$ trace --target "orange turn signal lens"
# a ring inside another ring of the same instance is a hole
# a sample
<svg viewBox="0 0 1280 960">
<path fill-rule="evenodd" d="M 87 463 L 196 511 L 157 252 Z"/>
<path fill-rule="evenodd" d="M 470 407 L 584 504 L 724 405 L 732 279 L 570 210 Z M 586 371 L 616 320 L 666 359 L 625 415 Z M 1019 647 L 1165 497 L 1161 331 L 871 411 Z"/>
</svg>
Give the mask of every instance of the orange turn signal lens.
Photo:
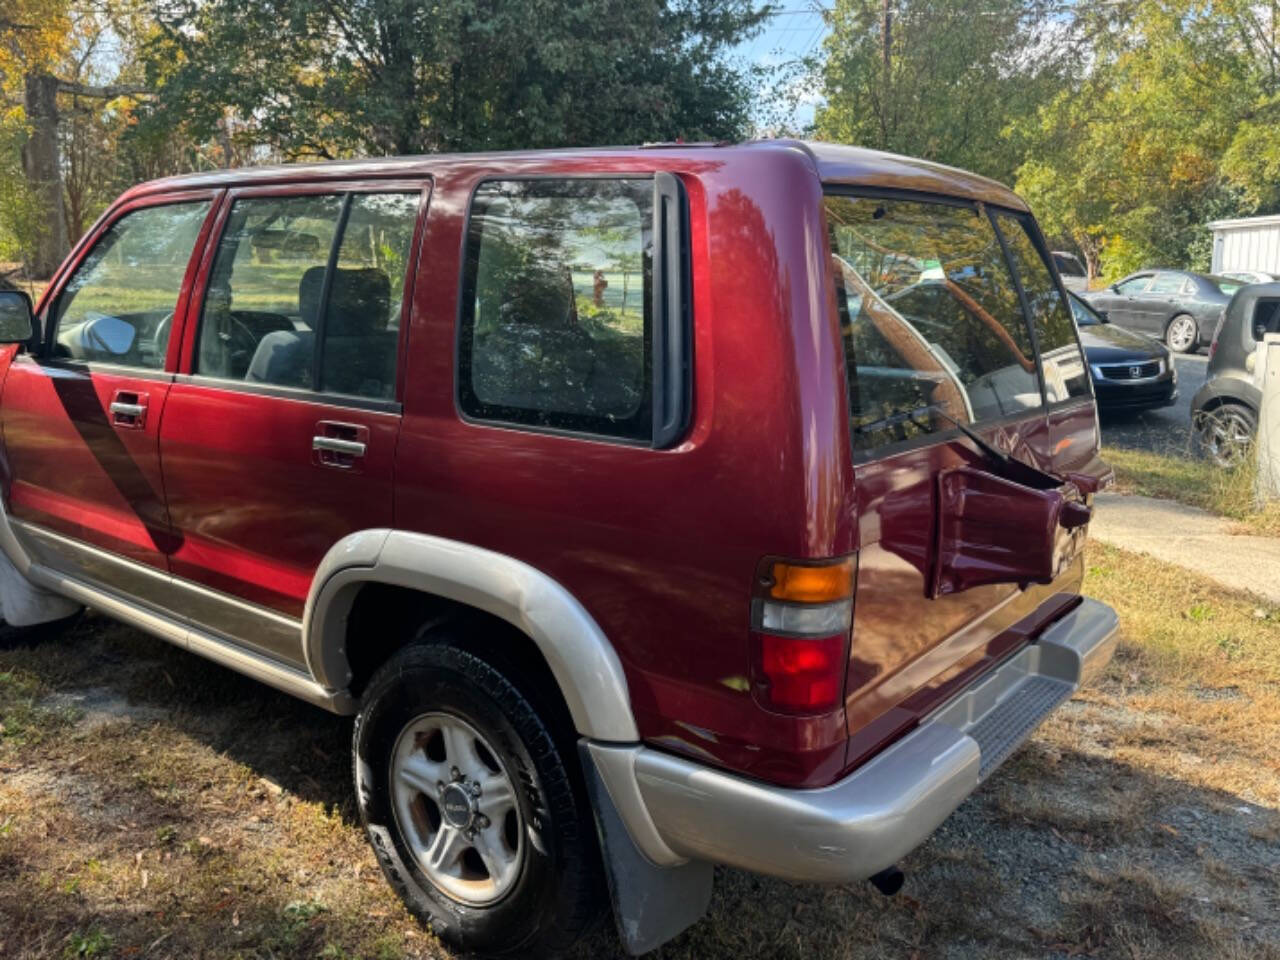
<svg viewBox="0 0 1280 960">
<path fill-rule="evenodd" d="M 848 598 L 853 595 L 853 558 L 847 558 L 838 562 L 820 565 L 803 565 L 794 563 L 774 562 L 771 569 L 772 583 L 768 593 L 771 598 L 796 603 L 824 603 Z"/>
</svg>

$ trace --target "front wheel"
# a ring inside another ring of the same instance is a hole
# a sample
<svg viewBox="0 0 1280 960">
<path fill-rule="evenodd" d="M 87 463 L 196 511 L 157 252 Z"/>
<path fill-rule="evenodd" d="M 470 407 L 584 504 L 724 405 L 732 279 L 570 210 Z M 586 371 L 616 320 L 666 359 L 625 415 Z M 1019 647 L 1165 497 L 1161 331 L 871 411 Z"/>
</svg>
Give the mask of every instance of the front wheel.
<svg viewBox="0 0 1280 960">
<path fill-rule="evenodd" d="M 443 940 L 458 948 L 489 955 L 555 953 L 568 947 L 590 927 L 598 912 L 601 880 L 592 813 L 567 759 L 543 719 L 507 677 L 484 660 L 464 650 L 441 643 L 412 646 L 393 657 L 371 681 L 355 726 L 353 750 L 357 797 L 362 819 L 383 871 L 411 911 Z"/>
<path fill-rule="evenodd" d="M 1170 321 L 1165 333 L 1165 341 L 1170 350 L 1178 354 L 1185 354 L 1193 352 L 1198 347 L 1199 339 L 1199 333 L 1197 323 L 1192 316 L 1185 314 L 1180 314 Z"/>
</svg>

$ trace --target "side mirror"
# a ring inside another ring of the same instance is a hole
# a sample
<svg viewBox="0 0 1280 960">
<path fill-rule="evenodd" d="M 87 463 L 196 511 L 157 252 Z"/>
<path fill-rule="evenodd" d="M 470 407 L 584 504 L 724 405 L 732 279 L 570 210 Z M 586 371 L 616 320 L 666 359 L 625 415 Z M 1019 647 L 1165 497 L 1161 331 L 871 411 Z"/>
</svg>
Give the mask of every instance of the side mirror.
<svg viewBox="0 0 1280 960">
<path fill-rule="evenodd" d="M 1259 342 L 1263 341 L 1269 331 L 1265 323 L 1257 323 L 1254 328 L 1254 339 Z"/>
<path fill-rule="evenodd" d="M 1102 323 L 1110 323 L 1109 315 L 1109 311 L 1102 309 L 1096 309 L 1095 311 L 1098 315 Z"/>
<path fill-rule="evenodd" d="M 0 344 L 24 343 L 30 340 L 34 332 L 33 309 L 31 299 L 24 291 L 0 290 Z"/>
</svg>

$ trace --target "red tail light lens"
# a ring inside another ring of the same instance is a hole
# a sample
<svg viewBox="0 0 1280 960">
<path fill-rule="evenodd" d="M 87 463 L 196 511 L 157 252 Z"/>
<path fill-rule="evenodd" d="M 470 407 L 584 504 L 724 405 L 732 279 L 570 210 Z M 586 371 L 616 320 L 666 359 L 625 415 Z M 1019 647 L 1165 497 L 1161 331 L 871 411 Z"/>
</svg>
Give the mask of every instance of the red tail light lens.
<svg viewBox="0 0 1280 960">
<path fill-rule="evenodd" d="M 768 710 L 799 715 L 818 715 L 836 710 L 842 703 L 852 614 L 855 565 L 852 557 L 824 560 L 787 561 L 768 558 L 759 566 L 753 600 L 752 625 L 753 655 L 753 688 L 756 701 Z"/>
<path fill-rule="evenodd" d="M 767 706 L 782 712 L 801 714 L 819 714 L 828 712 L 838 707 L 842 699 L 842 684 L 845 672 L 847 637 L 844 633 L 821 638 L 795 637 L 757 634 L 759 646 L 756 682 L 757 697 Z"/>
</svg>

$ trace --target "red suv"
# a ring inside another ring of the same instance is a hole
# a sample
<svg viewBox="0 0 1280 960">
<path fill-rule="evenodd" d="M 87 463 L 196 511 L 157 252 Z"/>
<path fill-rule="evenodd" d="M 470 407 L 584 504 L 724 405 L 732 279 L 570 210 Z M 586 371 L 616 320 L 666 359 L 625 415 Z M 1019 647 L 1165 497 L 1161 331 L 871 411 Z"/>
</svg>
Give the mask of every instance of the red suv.
<svg viewBox="0 0 1280 960">
<path fill-rule="evenodd" d="M 553 951 L 571 944 L 610 901 L 626 950 L 644 953 L 698 919 L 710 898 L 714 863 L 812 883 L 872 878 L 887 893 L 902 881 L 895 867 L 1112 653 L 1116 616 L 1079 593 L 1091 496 L 1105 479 L 1090 383 L 1065 295 L 1033 218 L 1015 194 L 977 175 L 843 146 L 779 142 L 410 158 L 208 173 L 144 184 L 123 195 L 79 244 L 31 317 L 20 294 L 0 297 L 4 480 L 0 546 L 17 573 L 3 600 L 11 624 L 51 618 L 87 605 L 340 714 L 356 714 L 353 761 L 359 808 L 382 867 L 411 910 L 450 943 L 486 953 Z"/>
</svg>

